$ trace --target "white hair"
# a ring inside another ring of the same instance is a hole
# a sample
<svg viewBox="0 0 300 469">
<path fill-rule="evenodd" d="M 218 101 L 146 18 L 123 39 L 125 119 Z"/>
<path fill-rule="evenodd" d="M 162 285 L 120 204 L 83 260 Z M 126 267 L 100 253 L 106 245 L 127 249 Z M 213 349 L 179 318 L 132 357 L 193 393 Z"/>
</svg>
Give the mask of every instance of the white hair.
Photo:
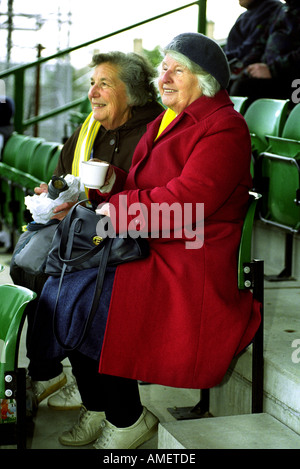
<svg viewBox="0 0 300 469">
<path fill-rule="evenodd" d="M 204 69 L 184 55 L 176 51 L 172 50 L 164 50 L 164 54 L 167 54 L 183 66 L 189 69 L 189 71 L 197 76 L 199 86 L 202 92 L 202 94 L 208 97 L 214 97 L 217 92 L 221 89 L 221 86 L 217 80 L 209 73 L 204 70 Z"/>
</svg>

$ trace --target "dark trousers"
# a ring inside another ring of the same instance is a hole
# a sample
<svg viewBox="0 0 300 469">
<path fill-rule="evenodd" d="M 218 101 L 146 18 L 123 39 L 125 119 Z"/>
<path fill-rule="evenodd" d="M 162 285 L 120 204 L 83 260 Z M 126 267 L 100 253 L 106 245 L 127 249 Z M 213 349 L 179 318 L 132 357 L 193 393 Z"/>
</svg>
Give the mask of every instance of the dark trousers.
<svg viewBox="0 0 300 469">
<path fill-rule="evenodd" d="M 83 405 L 89 410 L 94 411 L 105 411 L 107 420 L 117 427 L 125 427 L 130 426 L 137 421 L 142 412 L 142 408 L 137 381 L 129 379 L 106 375 L 99 374 L 98 370 L 100 361 L 91 359 L 77 351 L 67 353 L 72 366 L 72 370 L 77 382 L 78 388 L 81 395 Z M 37 381 L 46 381 L 58 376 L 63 370 L 62 362 L 58 359 L 45 360 L 44 358 L 40 361 L 36 358 L 30 361 L 28 371 L 32 380 Z M 13 268 L 11 273 L 14 283 L 25 286 L 35 291 L 40 296 L 42 289 L 47 277 L 43 275 L 36 277 L 32 276 L 17 268 Z M 27 336 L 27 348 L 30 343 L 30 338 L 33 326 L 36 307 L 38 299 L 28 305 L 27 312 L 28 327 Z"/>
<path fill-rule="evenodd" d="M 136 422 L 142 413 L 142 408 L 137 381 L 125 378 L 101 374 L 98 372 L 99 366 L 99 361 L 88 358 L 79 352 L 74 351 L 69 354 L 69 359 L 71 363 L 73 373 L 76 379 L 79 391 L 81 395 L 83 405 L 89 410 L 94 411 L 105 411 L 107 420 L 117 427 L 126 427 L 130 426 Z"/>
</svg>

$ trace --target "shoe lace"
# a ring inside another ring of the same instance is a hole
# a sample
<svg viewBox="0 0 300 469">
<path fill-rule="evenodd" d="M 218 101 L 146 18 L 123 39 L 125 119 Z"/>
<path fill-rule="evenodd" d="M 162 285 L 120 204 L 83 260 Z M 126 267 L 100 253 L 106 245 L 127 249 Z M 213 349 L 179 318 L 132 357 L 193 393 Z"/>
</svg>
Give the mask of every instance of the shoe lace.
<svg viewBox="0 0 300 469">
<path fill-rule="evenodd" d="M 107 425 L 105 420 L 104 419 L 101 423 L 102 431 L 101 435 L 95 443 L 94 446 L 96 449 L 100 449 L 107 446 L 113 434 L 114 430 L 108 426 Z"/>
<path fill-rule="evenodd" d="M 87 419 L 89 415 L 89 413 L 83 405 L 80 409 L 80 411 L 77 423 L 74 424 L 70 432 L 75 436 L 80 435 L 84 429 L 84 424 Z"/>
<path fill-rule="evenodd" d="M 76 384 L 77 383 L 73 382 L 65 386 L 61 389 L 61 393 L 68 399 L 68 398 L 73 396 L 76 392 L 77 389 Z"/>
</svg>

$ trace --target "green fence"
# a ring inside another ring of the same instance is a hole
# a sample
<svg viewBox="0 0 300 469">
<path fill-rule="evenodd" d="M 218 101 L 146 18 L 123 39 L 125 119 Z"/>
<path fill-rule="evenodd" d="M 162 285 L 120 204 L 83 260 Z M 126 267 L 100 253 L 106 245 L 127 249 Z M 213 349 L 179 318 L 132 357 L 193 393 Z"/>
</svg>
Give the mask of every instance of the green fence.
<svg viewBox="0 0 300 469">
<path fill-rule="evenodd" d="M 67 111 L 80 105 L 86 97 L 83 97 L 68 103 L 63 106 L 56 108 L 42 115 L 38 115 L 29 119 L 24 119 L 25 71 L 31 68 L 37 68 L 42 64 L 69 54 L 77 50 L 82 49 L 98 42 L 123 33 L 132 29 L 157 20 L 161 18 L 172 14 L 192 6 L 198 5 L 198 32 L 205 34 L 206 30 L 206 4 L 207 0 L 194 1 L 183 6 L 126 27 L 95 39 L 70 48 L 62 50 L 50 56 L 41 58 L 34 62 L 19 66 L 14 67 L 0 73 L 0 80 L 10 76 L 14 76 L 13 85 L 13 95 L 15 102 L 15 113 L 14 122 L 15 130 L 19 133 L 23 133 L 25 129 L 42 121 L 53 117 L 59 114 Z"/>
</svg>

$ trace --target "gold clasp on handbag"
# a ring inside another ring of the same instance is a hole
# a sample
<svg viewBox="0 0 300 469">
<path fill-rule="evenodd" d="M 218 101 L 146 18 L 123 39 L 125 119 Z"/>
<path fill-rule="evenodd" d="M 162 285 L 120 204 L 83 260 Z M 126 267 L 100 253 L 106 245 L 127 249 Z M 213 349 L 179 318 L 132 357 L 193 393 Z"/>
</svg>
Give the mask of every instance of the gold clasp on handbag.
<svg viewBox="0 0 300 469">
<path fill-rule="evenodd" d="M 103 238 L 99 236 L 94 236 L 92 242 L 93 240 L 93 244 L 98 245 L 102 242 Z"/>
</svg>

